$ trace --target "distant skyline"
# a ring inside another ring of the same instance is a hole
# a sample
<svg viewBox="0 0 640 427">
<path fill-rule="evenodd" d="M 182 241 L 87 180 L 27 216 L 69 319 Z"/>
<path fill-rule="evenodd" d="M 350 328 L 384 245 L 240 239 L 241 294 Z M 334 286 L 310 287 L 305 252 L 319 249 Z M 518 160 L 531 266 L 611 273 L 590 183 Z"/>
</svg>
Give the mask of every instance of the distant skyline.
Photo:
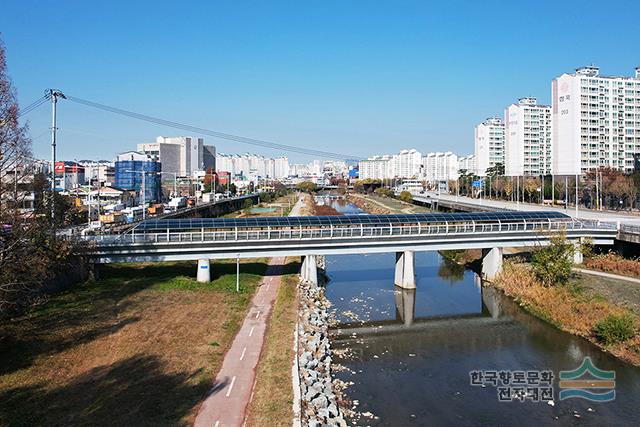
<svg viewBox="0 0 640 427">
<path fill-rule="evenodd" d="M 41 96 L 46 88 L 56 88 L 68 94 L 104 104 L 217 131 L 284 144 L 365 157 L 413 148 L 422 152 L 451 150 L 462 156 L 473 152 L 473 126 L 490 116 L 502 116 L 505 107 L 523 96 L 534 96 L 542 103 L 551 103 L 551 79 L 583 65 L 596 64 L 604 75 L 632 75 L 635 66 L 640 66 L 639 41 L 637 26 L 640 3 L 622 0 L 610 6 L 601 2 L 578 1 L 525 3 L 492 1 L 428 2 L 309 1 L 305 2 L 135 2 L 113 1 L 106 2 L 6 0 L 0 18 L 0 34 L 7 51 L 8 69 L 23 108 Z M 113 159 L 117 153 L 134 149 L 138 143 L 151 142 L 159 135 L 185 135 L 189 133 L 103 112 L 66 101 L 59 102 L 59 159 Z M 48 158 L 50 115 L 48 104 L 25 116 L 29 121 L 35 157 Z M 308 162 L 311 157 L 206 137 L 205 142 L 228 154 L 250 152 L 271 157 L 286 155 L 295 163 Z"/>
</svg>

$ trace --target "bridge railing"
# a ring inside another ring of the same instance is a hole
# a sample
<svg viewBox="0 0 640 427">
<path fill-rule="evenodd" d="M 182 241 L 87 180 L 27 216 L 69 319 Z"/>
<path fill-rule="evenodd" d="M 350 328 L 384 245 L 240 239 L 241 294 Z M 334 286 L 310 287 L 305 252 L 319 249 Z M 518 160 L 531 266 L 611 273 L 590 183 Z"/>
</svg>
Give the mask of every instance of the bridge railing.
<svg viewBox="0 0 640 427">
<path fill-rule="evenodd" d="M 323 228 L 301 228 L 253 230 L 233 229 L 222 231 L 212 231 L 205 229 L 182 231 L 175 231 L 168 229 L 164 231 L 145 232 L 135 231 L 129 234 L 114 236 L 103 235 L 97 236 L 85 236 L 89 240 L 93 240 L 99 245 L 114 245 L 146 243 L 215 242 L 238 241 L 299 240 L 310 239 L 363 238 L 377 238 L 435 236 L 442 237 L 473 234 L 510 233 L 520 233 L 524 232 L 539 233 L 557 232 L 563 230 L 616 230 L 616 224 L 596 221 L 564 221 L 560 222 L 548 221 L 518 223 L 474 223 L 395 225 L 373 226 L 369 225 L 353 226 L 341 226 L 335 225 Z"/>
</svg>

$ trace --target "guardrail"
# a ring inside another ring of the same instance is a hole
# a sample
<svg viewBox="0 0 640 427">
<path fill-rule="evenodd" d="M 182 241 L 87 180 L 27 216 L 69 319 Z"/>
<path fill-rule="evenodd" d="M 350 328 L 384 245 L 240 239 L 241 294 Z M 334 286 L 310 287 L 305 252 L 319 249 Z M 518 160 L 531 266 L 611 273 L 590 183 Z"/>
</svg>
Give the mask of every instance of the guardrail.
<svg viewBox="0 0 640 427">
<path fill-rule="evenodd" d="M 207 242 L 251 241 L 294 240 L 349 238 L 385 238 L 403 236 L 407 237 L 436 236 L 451 236 L 469 234 L 513 233 L 529 232 L 534 233 L 579 230 L 606 231 L 616 231 L 617 224 L 613 223 L 594 221 L 538 221 L 519 223 L 468 223 L 428 225 L 420 224 L 406 226 L 396 225 L 375 226 L 363 225 L 358 227 L 333 225 L 322 228 L 303 228 L 252 230 L 247 230 L 236 228 L 223 231 L 209 231 L 205 228 L 183 232 L 173 232 L 169 229 L 162 232 L 136 232 L 134 228 L 131 233 L 120 235 L 108 235 L 84 236 L 85 240 L 94 241 L 99 246 L 119 246 L 133 244 L 160 243 Z"/>
<path fill-rule="evenodd" d="M 624 232 L 632 234 L 639 234 L 640 236 L 640 226 L 621 224 L 619 230 L 622 232 Z"/>
</svg>

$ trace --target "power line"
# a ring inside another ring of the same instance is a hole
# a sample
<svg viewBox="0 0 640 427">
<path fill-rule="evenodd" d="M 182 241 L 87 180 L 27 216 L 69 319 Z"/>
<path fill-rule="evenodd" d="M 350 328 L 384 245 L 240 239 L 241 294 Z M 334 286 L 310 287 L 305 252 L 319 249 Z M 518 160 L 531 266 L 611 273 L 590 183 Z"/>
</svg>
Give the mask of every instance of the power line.
<svg viewBox="0 0 640 427">
<path fill-rule="evenodd" d="M 314 156 L 324 158 L 329 158 L 345 160 L 356 160 L 362 157 L 337 153 L 310 149 L 245 137 L 224 133 L 154 117 L 110 106 L 68 95 L 67 96 L 68 100 L 94 108 L 144 121 L 195 133 L 214 137 L 271 149 L 281 150 Z"/>
<path fill-rule="evenodd" d="M 29 113 L 30 112 L 36 109 L 45 103 L 48 99 L 49 98 L 45 95 L 35 101 L 23 109 L 20 110 L 17 115 L 18 118 Z"/>
</svg>

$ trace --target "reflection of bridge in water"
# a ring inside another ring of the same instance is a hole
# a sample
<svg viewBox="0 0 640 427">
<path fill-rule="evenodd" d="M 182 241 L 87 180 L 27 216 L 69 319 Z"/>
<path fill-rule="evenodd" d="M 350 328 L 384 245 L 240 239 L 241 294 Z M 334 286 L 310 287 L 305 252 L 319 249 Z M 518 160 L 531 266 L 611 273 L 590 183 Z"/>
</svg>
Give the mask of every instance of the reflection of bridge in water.
<svg viewBox="0 0 640 427">
<path fill-rule="evenodd" d="M 438 348 L 442 351 L 456 351 L 455 347 L 463 347 L 477 352 L 483 349 L 494 350 L 507 343 L 521 343 L 526 340 L 518 323 L 512 316 L 502 313 L 501 304 L 502 295 L 495 289 L 482 287 L 482 312 L 448 316 L 426 317 L 415 318 L 415 290 L 409 290 L 396 287 L 395 297 L 396 301 L 396 319 L 367 322 L 352 322 L 340 324 L 332 328 L 331 335 L 337 348 L 344 347 L 355 349 L 358 360 L 367 360 L 389 349 L 402 354 L 412 353 L 418 348 Z M 463 339 L 451 340 L 452 335 Z"/>
<path fill-rule="evenodd" d="M 474 323 L 475 324 L 494 323 L 499 320 L 506 320 L 501 314 L 500 299 L 497 291 L 493 288 L 481 287 L 482 311 L 475 313 L 466 313 L 450 316 L 437 316 L 415 317 L 415 309 L 416 289 L 404 289 L 396 286 L 394 291 L 395 309 L 395 319 L 368 321 L 364 322 L 360 321 L 339 323 L 335 328 L 337 335 L 349 335 L 355 333 L 359 335 L 392 333 L 412 329 L 429 328 L 438 323 L 446 323 L 453 320 L 466 324 Z M 480 277 L 476 277 L 476 281 L 480 281 Z"/>
</svg>

